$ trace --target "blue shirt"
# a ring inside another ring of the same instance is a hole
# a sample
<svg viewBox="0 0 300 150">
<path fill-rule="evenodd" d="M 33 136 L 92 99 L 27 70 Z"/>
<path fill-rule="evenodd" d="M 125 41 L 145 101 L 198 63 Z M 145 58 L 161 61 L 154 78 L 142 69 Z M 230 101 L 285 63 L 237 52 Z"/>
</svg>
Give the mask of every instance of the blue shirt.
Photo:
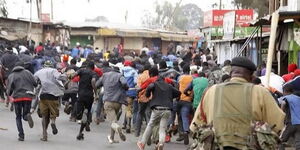
<svg viewBox="0 0 300 150">
<path fill-rule="evenodd" d="M 89 54 L 93 53 L 93 51 L 92 50 L 87 48 L 88 49 L 85 49 L 83 54 L 85 59 L 86 58 L 87 58 Z"/>
<path fill-rule="evenodd" d="M 133 68 L 129 66 L 125 66 L 121 71 L 127 82 L 128 87 L 130 88 L 134 88 L 137 83 L 137 78 L 138 74 L 136 70 Z M 134 97 L 136 97 L 137 93 L 136 90 L 129 90 L 126 92 L 127 96 Z"/>
<path fill-rule="evenodd" d="M 285 96 L 286 99 L 288 103 L 291 115 L 291 119 L 292 125 L 296 125 L 300 124 L 300 97 L 293 94 Z"/>
<path fill-rule="evenodd" d="M 75 58 L 79 56 L 79 54 L 80 50 L 77 48 L 73 48 L 71 54 L 72 57 Z"/>
</svg>

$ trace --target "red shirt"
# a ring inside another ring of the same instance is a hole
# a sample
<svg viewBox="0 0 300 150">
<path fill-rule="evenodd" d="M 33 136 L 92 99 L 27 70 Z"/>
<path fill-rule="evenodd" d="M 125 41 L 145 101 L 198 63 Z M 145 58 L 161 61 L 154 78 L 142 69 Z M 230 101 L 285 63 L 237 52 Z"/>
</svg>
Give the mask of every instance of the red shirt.
<svg viewBox="0 0 300 150">
<path fill-rule="evenodd" d="M 99 77 L 101 77 L 103 74 L 102 70 L 99 68 L 95 67 L 93 71 L 96 72 Z"/>
<path fill-rule="evenodd" d="M 285 82 L 287 82 L 291 80 L 295 77 L 294 73 L 288 73 L 290 74 L 286 74 L 281 77 L 283 78 Z"/>
<path fill-rule="evenodd" d="M 36 47 L 35 51 L 36 53 L 40 53 L 43 49 L 43 46 L 39 46 L 37 47 Z"/>
<path fill-rule="evenodd" d="M 154 76 L 156 77 L 152 77 L 146 80 L 146 81 L 142 83 L 141 88 L 142 89 L 146 89 L 150 84 L 155 82 L 158 78 L 158 76 Z M 165 78 L 165 82 L 169 84 L 172 84 L 173 82 L 173 80 L 169 78 Z"/>
</svg>

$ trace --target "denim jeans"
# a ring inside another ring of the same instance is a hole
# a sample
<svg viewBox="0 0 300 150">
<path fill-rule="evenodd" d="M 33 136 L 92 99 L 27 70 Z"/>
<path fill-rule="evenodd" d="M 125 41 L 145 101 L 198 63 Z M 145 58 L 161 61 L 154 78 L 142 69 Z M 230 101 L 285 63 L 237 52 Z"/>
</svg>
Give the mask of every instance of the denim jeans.
<svg viewBox="0 0 300 150">
<path fill-rule="evenodd" d="M 175 121 L 177 112 L 177 100 L 173 100 L 173 105 L 171 113 L 171 116 L 168 123 L 168 126 L 173 125 L 175 125 Z"/>
<path fill-rule="evenodd" d="M 138 103 L 138 110 L 136 122 L 135 126 L 136 128 L 135 133 L 136 131 L 137 135 L 139 135 L 141 130 L 142 122 L 145 119 L 148 124 L 150 117 L 150 107 L 147 105 L 150 103 Z"/>
<path fill-rule="evenodd" d="M 168 123 L 169 118 L 171 115 L 171 110 L 152 110 L 152 111 L 149 123 L 148 124 L 142 137 L 141 143 L 142 142 L 144 144 L 147 142 L 150 137 L 152 133 L 152 130 L 154 126 L 159 125 L 159 143 L 162 144 L 165 142 L 166 131 Z"/>
<path fill-rule="evenodd" d="M 179 102 L 178 100 L 177 107 L 178 114 L 179 120 L 180 118 L 182 123 L 181 130 L 183 132 L 189 132 L 189 116 L 192 110 L 192 103 L 190 102 L 180 100 Z"/>
<path fill-rule="evenodd" d="M 16 117 L 16 123 L 19 134 L 19 136 L 24 137 L 24 132 L 22 124 L 22 117 L 26 122 L 27 120 L 27 114 L 30 113 L 31 105 L 31 101 L 21 101 L 19 102 L 14 102 L 15 111 Z"/>
<path fill-rule="evenodd" d="M 135 99 L 134 98 L 133 105 L 133 113 L 132 120 L 134 126 L 136 123 L 138 111 L 138 101 Z"/>
</svg>

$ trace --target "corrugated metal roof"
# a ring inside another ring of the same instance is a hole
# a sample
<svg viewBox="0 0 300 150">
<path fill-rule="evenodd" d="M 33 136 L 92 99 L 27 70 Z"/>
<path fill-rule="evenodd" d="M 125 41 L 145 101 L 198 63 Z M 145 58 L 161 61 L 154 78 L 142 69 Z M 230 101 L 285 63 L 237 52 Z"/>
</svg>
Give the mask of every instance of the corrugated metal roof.
<svg viewBox="0 0 300 150">
<path fill-rule="evenodd" d="M 220 40 L 212 40 L 208 42 L 216 43 L 229 42 L 233 42 L 245 40 L 250 37 L 248 35 L 247 37 L 239 38 L 232 39 Z M 266 37 L 270 36 L 270 35 L 269 31 L 268 33 L 263 33 L 262 37 Z M 260 36 L 255 35 L 253 38 L 260 37 Z"/>
</svg>

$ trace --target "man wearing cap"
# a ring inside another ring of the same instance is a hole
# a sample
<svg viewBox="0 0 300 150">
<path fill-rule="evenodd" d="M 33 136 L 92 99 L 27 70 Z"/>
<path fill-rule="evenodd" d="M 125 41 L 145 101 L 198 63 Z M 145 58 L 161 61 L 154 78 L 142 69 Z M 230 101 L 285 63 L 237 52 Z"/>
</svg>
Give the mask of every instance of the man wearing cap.
<svg viewBox="0 0 300 150">
<path fill-rule="evenodd" d="M 258 85 L 254 85 L 250 83 L 253 77 L 253 73 L 256 69 L 256 66 L 251 61 L 244 57 L 237 57 L 232 60 L 231 80 L 226 83 L 215 85 L 208 89 L 203 97 L 201 102 L 196 111 L 191 125 L 190 126 L 191 131 L 195 132 L 198 127 L 206 125 L 213 125 L 213 128 L 218 147 L 225 150 L 228 149 L 232 150 L 239 149 L 249 149 L 249 145 L 251 146 L 247 139 L 251 133 L 251 123 L 254 121 L 260 121 L 268 123 L 270 126 L 274 126 L 274 131 L 280 131 L 283 127 L 283 123 L 285 115 L 280 109 L 269 92 L 263 87 Z"/>
<path fill-rule="evenodd" d="M 59 98 L 64 95 L 64 90 L 63 81 L 67 80 L 65 76 L 53 68 L 53 63 L 49 60 L 48 60 L 44 62 L 44 68 L 38 71 L 33 76 L 37 77 L 41 84 L 40 100 L 39 105 L 40 110 L 42 117 L 43 135 L 41 139 L 43 141 L 47 141 L 47 129 L 50 122 L 51 122 L 52 133 L 55 135 L 59 132 L 58 131 L 55 123 L 56 119 L 59 115 Z"/>
</svg>

